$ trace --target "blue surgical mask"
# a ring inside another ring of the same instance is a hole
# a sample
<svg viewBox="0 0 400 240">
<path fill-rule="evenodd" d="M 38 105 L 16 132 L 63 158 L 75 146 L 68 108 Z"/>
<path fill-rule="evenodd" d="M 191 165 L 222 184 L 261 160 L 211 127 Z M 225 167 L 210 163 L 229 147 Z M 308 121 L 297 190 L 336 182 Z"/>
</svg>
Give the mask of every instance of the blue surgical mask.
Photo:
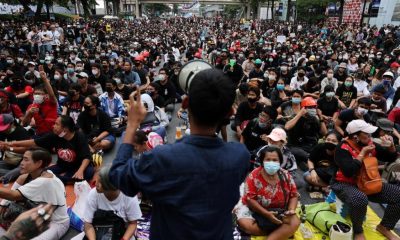
<svg viewBox="0 0 400 240">
<path fill-rule="evenodd" d="M 295 104 L 300 104 L 301 102 L 301 98 L 295 97 L 292 98 L 292 103 Z"/>
<path fill-rule="evenodd" d="M 326 95 L 329 99 L 330 98 L 334 96 L 336 94 L 333 92 L 327 92 Z"/>
<path fill-rule="evenodd" d="M 284 84 L 277 84 L 277 86 L 276 87 L 278 91 L 280 91 L 284 90 L 285 87 Z"/>
<path fill-rule="evenodd" d="M 268 175 L 275 175 L 280 169 L 280 164 L 277 162 L 267 161 L 269 162 L 263 162 L 264 169 Z"/>
</svg>

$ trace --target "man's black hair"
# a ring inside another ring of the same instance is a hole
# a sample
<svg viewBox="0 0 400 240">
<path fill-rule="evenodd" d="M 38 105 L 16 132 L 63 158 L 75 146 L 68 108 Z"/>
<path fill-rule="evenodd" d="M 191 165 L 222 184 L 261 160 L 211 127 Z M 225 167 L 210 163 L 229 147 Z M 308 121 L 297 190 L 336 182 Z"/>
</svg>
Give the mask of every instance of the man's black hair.
<svg viewBox="0 0 400 240">
<path fill-rule="evenodd" d="M 114 87 L 117 87 L 117 82 L 115 80 L 111 79 L 107 79 L 105 83 L 107 84 L 108 83 L 112 84 Z"/>
<path fill-rule="evenodd" d="M 250 92 L 254 92 L 258 98 L 259 96 L 260 98 L 261 91 L 259 90 L 261 89 L 255 86 L 251 86 L 250 88 L 249 86 L 248 93 Z"/>
<path fill-rule="evenodd" d="M 189 94 L 189 110 L 194 120 L 198 125 L 206 127 L 215 127 L 226 118 L 231 110 L 235 97 L 235 87 L 230 79 L 224 75 L 222 71 L 215 69 L 208 69 L 200 72 L 195 75 L 190 85 Z"/>
<path fill-rule="evenodd" d="M 276 119 L 278 115 L 277 111 L 274 107 L 270 106 L 265 106 L 262 111 L 263 112 L 267 114 L 269 115 L 267 116 L 269 116 L 271 120 L 275 120 Z"/>
</svg>

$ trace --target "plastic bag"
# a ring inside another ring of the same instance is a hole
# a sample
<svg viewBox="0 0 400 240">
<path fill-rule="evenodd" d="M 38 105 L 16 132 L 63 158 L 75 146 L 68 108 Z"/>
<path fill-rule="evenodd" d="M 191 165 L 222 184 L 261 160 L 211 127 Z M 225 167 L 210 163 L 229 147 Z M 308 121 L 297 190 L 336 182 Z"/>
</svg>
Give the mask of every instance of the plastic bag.
<svg viewBox="0 0 400 240">
<path fill-rule="evenodd" d="M 71 209 L 70 207 L 68 210 L 68 214 L 70 217 L 70 226 L 79 231 L 83 231 L 84 225 L 83 219 L 82 218 L 85 210 L 86 200 L 91 188 L 87 181 L 83 181 L 81 182 L 76 182 L 74 185 L 74 193 L 76 198 L 74 204 Z"/>
</svg>

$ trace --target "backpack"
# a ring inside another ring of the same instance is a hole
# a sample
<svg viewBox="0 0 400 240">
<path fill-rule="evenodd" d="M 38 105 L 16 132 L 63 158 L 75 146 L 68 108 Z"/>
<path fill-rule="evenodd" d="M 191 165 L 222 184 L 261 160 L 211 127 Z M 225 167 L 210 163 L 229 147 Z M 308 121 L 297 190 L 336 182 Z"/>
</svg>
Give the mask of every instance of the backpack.
<svg viewBox="0 0 400 240">
<path fill-rule="evenodd" d="M 97 209 L 94 214 L 93 220 L 92 224 L 96 232 L 96 240 L 118 240 L 122 238 L 126 230 L 126 225 L 123 219 L 115 214 L 113 210 L 107 210 Z M 85 236 L 84 239 L 88 239 Z"/>
<path fill-rule="evenodd" d="M 330 204 L 326 202 L 319 202 L 321 203 L 317 203 L 305 206 L 306 212 L 306 220 L 323 232 L 323 233 L 328 234 L 330 231 L 331 227 L 339 222 L 348 225 L 346 220 L 341 216 L 335 212 L 331 210 Z"/>
<path fill-rule="evenodd" d="M 364 157 L 363 161 L 361 162 L 361 166 L 359 174 L 357 177 L 357 183 L 358 189 L 367 195 L 370 195 L 375 194 L 381 192 L 382 188 L 382 179 L 379 172 L 378 165 L 378 161 L 376 157 Z M 360 152 L 360 148 L 353 143 L 352 141 L 346 140 L 346 141 L 352 148 L 358 150 L 356 151 Z"/>
</svg>

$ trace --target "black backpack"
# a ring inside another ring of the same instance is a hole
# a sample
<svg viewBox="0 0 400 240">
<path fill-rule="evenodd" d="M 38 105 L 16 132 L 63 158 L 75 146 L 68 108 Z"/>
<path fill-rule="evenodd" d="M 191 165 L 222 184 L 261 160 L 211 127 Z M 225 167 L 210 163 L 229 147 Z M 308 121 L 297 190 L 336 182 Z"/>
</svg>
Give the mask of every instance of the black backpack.
<svg viewBox="0 0 400 240">
<path fill-rule="evenodd" d="M 118 216 L 111 210 L 103 210 L 99 209 L 95 211 L 93 219 L 92 224 L 95 229 L 96 235 L 96 240 L 121 240 L 126 230 L 126 224 L 122 218 Z M 87 239 L 86 235 L 83 239 Z"/>
</svg>

